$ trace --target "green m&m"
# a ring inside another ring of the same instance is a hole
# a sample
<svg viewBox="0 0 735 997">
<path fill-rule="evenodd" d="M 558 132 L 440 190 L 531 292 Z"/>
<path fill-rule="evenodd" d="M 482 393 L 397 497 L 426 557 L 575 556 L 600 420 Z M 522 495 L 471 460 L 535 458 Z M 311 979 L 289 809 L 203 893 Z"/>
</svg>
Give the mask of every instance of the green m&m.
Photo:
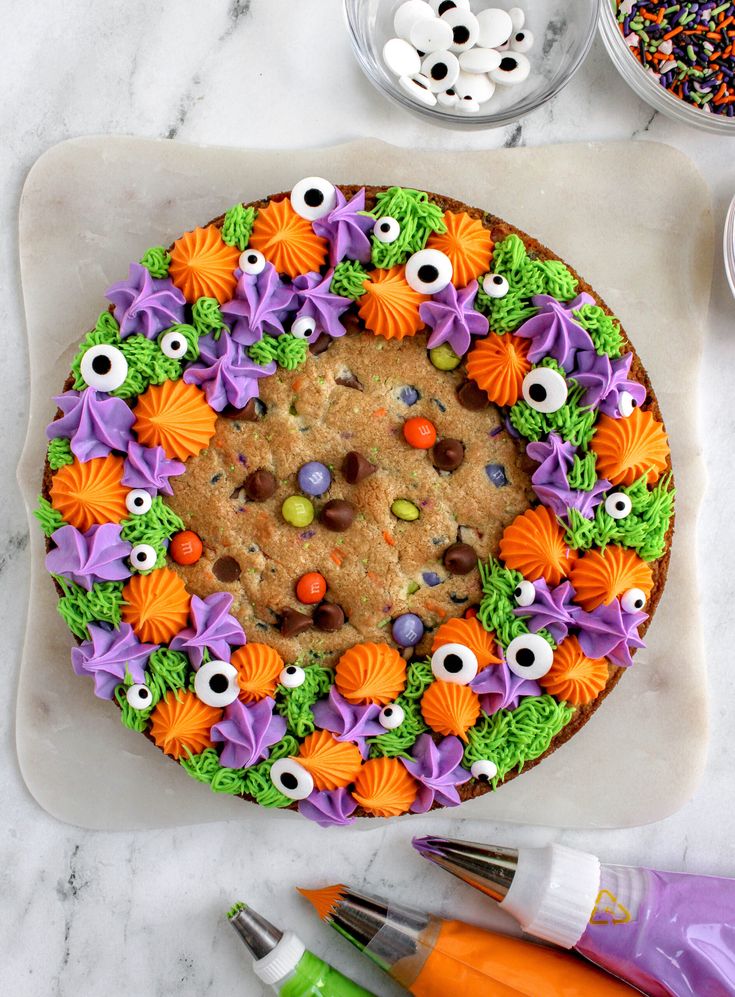
<svg viewBox="0 0 735 997">
<path fill-rule="evenodd" d="M 429 357 L 433 366 L 439 370 L 446 371 L 450 371 L 456 368 L 461 362 L 461 357 L 457 355 L 448 343 L 444 343 L 428 351 Z"/>
<path fill-rule="evenodd" d="M 292 495 L 287 498 L 283 503 L 281 509 L 282 516 L 286 522 L 295 527 L 304 527 L 309 525 L 313 521 L 315 513 L 313 504 L 310 500 L 302 496 Z"/>
<path fill-rule="evenodd" d="M 418 519 L 420 515 L 420 509 L 413 503 L 406 499 L 396 499 L 391 506 L 391 512 L 399 519 L 405 521 L 414 521 Z"/>
</svg>

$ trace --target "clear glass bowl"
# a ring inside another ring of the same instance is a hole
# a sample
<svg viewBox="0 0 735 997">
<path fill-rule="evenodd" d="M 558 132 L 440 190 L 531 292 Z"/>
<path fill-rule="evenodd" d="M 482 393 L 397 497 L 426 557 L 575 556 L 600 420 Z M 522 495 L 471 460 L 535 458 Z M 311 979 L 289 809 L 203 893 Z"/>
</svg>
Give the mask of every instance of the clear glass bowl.
<svg viewBox="0 0 735 997">
<path fill-rule="evenodd" d="M 544 104 L 562 90 L 582 63 L 591 46 L 598 17 L 598 0 L 535 0 L 533 4 L 519 0 L 505 4 L 506 8 L 516 5 L 527 11 L 527 28 L 535 35 L 535 43 L 528 56 L 531 61 L 531 74 L 524 83 L 514 87 L 498 88 L 492 99 L 477 114 L 461 114 L 438 107 L 427 107 L 413 101 L 400 88 L 397 80 L 383 64 L 382 51 L 385 42 L 394 36 L 393 15 L 402 0 L 344 0 L 344 8 L 349 31 L 357 59 L 364 73 L 377 90 L 400 106 L 424 119 L 449 128 L 482 129 L 504 126 L 515 121 Z M 475 12 L 496 4 L 496 0 L 471 0 L 471 9 Z"/>
<path fill-rule="evenodd" d="M 733 198 L 727 214 L 724 228 L 723 245 L 723 251 L 726 275 L 733 295 L 735 296 L 735 198 Z"/>
<path fill-rule="evenodd" d="M 705 111 L 671 94 L 664 88 L 644 69 L 628 47 L 616 19 L 614 0 L 602 0 L 600 15 L 600 33 L 606 48 L 618 72 L 639 97 L 656 110 L 679 122 L 712 132 L 731 136 L 735 135 L 735 119 Z"/>
</svg>

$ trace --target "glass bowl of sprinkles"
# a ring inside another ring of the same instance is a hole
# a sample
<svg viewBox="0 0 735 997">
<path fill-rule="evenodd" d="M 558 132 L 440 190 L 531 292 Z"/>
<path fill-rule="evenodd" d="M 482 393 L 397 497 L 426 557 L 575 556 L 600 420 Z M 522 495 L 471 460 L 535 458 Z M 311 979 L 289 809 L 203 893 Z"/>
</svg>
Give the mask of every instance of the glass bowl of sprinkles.
<svg viewBox="0 0 735 997">
<path fill-rule="evenodd" d="M 653 108 L 678 121 L 716 133 L 735 135 L 735 3 L 712 0 L 677 3 L 656 3 L 643 0 L 602 0 L 600 31 L 607 49 L 617 69 L 631 88 Z"/>
<path fill-rule="evenodd" d="M 588 53 L 598 22 L 598 0 L 483 0 L 344 0 L 344 11 L 356 58 L 363 72 L 378 91 L 404 109 L 438 125 L 456 129 L 483 129 L 506 126 L 546 103 L 566 86 Z"/>
</svg>

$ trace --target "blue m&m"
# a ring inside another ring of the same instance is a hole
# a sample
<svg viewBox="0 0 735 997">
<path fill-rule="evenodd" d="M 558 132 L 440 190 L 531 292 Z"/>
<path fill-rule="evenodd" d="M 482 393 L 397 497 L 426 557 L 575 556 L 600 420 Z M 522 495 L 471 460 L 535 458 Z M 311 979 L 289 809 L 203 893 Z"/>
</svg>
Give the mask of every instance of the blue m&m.
<svg viewBox="0 0 735 997">
<path fill-rule="evenodd" d="M 412 613 L 407 613 L 399 616 L 395 619 L 392 625 L 392 633 L 393 639 L 400 647 L 412 647 L 419 643 L 424 634 L 425 628 L 420 618 L 416 615 Z"/>
<path fill-rule="evenodd" d="M 298 472 L 297 478 L 299 487 L 303 493 L 313 496 L 319 496 L 325 493 L 331 485 L 332 479 L 330 471 L 323 463 L 315 461 L 311 461 L 301 466 Z"/>
</svg>

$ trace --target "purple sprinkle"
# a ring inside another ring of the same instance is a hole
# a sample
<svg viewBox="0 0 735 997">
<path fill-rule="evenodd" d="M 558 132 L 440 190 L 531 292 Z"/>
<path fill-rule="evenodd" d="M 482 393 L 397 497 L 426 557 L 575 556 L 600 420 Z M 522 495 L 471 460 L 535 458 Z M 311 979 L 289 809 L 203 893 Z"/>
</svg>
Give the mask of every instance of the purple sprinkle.
<svg viewBox="0 0 735 997">
<path fill-rule="evenodd" d="M 442 580 L 439 575 L 434 572 L 423 572 L 422 575 L 423 580 L 427 586 L 434 587 L 441 584 Z"/>
<path fill-rule="evenodd" d="M 490 431 L 489 436 L 491 437 L 495 437 L 499 435 L 503 432 L 503 426 L 496 426 Z"/>
<path fill-rule="evenodd" d="M 307 540 L 315 536 L 316 532 L 315 530 L 309 530 L 299 534 L 301 540 Z"/>
<path fill-rule="evenodd" d="M 440 400 L 436 398 L 431 399 L 433 402 L 442 413 L 446 412 L 446 408 Z"/>
<path fill-rule="evenodd" d="M 509 483 L 503 465 L 491 463 L 485 466 L 485 471 L 490 481 L 495 487 L 500 488 L 505 486 Z"/>
</svg>

